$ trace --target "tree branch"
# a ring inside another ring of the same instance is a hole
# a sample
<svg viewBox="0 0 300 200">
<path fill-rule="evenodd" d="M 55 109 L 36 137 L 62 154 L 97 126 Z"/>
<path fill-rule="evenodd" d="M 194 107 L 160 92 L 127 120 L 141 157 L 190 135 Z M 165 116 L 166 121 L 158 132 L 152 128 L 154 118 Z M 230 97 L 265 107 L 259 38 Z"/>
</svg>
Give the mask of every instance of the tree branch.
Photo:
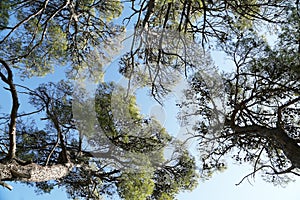
<svg viewBox="0 0 300 200">
<path fill-rule="evenodd" d="M 3 81 L 8 85 L 9 85 L 9 90 L 11 94 L 12 102 L 12 106 L 10 114 L 9 133 L 10 145 L 8 153 L 6 159 L 10 160 L 16 157 L 16 122 L 18 110 L 19 107 L 18 96 L 16 88 L 13 82 L 13 73 L 9 66 L 4 60 L 0 59 L 0 63 L 3 65 L 6 70 L 7 74 L 7 78 L 2 72 L 0 72 L 0 76 Z"/>
</svg>

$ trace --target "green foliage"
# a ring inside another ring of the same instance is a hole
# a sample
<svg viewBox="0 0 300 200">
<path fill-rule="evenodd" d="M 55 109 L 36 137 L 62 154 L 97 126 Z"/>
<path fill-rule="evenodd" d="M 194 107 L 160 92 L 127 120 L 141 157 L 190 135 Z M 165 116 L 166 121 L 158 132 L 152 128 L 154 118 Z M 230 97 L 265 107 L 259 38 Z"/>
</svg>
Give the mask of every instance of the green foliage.
<svg viewBox="0 0 300 200">
<path fill-rule="evenodd" d="M 158 196 L 158 200 L 173 200 L 174 198 L 170 195 L 166 193 L 162 193 L 160 196 L 159 198 Z"/>
<path fill-rule="evenodd" d="M 6 29 L 6 28 L 9 23 L 9 15 L 10 5 L 10 1 L 8 0 L 2 0 L 0 3 L 0 30 L 2 30 Z"/>
<path fill-rule="evenodd" d="M 155 186 L 154 191 L 151 197 L 152 200 L 159 199 L 163 199 L 165 196 L 170 199 L 173 199 L 178 192 L 184 190 L 193 190 L 197 186 L 198 180 L 198 175 L 195 170 L 195 160 L 190 155 L 187 151 L 182 150 L 178 150 L 180 154 L 176 160 L 175 158 L 175 164 L 171 165 L 167 165 L 155 171 L 154 177 L 155 181 Z"/>
<path fill-rule="evenodd" d="M 29 76 L 35 76 L 33 75 L 42 76 L 54 71 L 53 67 L 56 65 L 62 65 L 62 66 L 66 64 L 67 56 L 68 52 L 67 51 L 68 46 L 67 45 L 66 35 L 61 28 L 57 25 L 51 24 L 47 30 L 47 32 L 43 32 L 46 30 L 37 30 L 36 34 L 36 38 L 38 38 L 41 40 L 37 43 L 33 43 L 27 47 L 23 47 L 21 51 L 25 52 L 32 51 L 24 60 L 24 64 L 26 68 L 26 71 Z M 46 38 L 42 38 L 44 34 L 47 35 Z M 39 48 L 35 48 L 36 44 L 40 46 Z"/>
<path fill-rule="evenodd" d="M 135 173 L 128 173 L 130 174 L 125 173 L 124 172 L 120 178 L 121 180 L 118 185 L 118 189 L 121 197 L 126 200 L 146 200 L 152 193 L 155 185 L 153 180 L 152 179 L 152 174 L 146 171 L 140 170 L 139 171 Z"/>
<path fill-rule="evenodd" d="M 201 0 L 191 0 L 187 1 L 173 0 L 166 0 L 164 1 L 160 1 L 156 2 L 153 11 L 153 16 L 149 20 L 150 26 L 157 27 L 161 27 L 165 23 L 167 29 L 175 30 L 187 32 L 188 30 L 192 28 L 191 25 L 193 23 L 197 23 L 197 21 L 203 14 L 203 10 L 199 9 L 203 6 Z M 149 13 L 149 7 L 148 10 Z"/>
<path fill-rule="evenodd" d="M 256 4 L 258 3 L 257 0 L 239 0 L 237 1 L 233 1 L 233 12 L 235 15 L 237 19 L 233 26 L 237 27 L 237 28 L 242 31 L 251 28 L 253 25 L 254 16 L 258 13 L 260 12 L 260 7 Z"/>
<path fill-rule="evenodd" d="M 113 50 L 113 48 L 103 48 L 106 45 L 123 31 L 122 27 L 109 22 L 121 15 L 122 9 L 122 5 L 120 1 L 98 2 L 100 1 L 73 1 L 68 3 L 64 1 L 61 0 L 57 1 L 50 1 L 45 4 L 37 1 L 19 2 L 1 1 L 0 13 L 2 22 L 0 22 L 0 29 L 6 30 L 4 31 L 0 41 L 5 46 L 7 51 L 0 51 L 1 56 L 14 62 L 15 67 L 22 71 L 24 77 L 36 76 L 43 76 L 48 73 L 52 72 L 55 66 L 59 66 L 70 65 L 69 71 L 75 73 L 81 70 L 94 71 L 101 71 L 103 64 L 98 65 L 105 59 L 111 59 L 108 52 Z M 8 24 L 8 12 L 12 12 L 11 17 L 15 19 L 12 23 L 13 29 L 7 28 L 1 28 Z"/>
<path fill-rule="evenodd" d="M 139 112 L 139 110 L 136 104 L 136 99 L 133 95 L 128 95 L 125 89 L 119 86 L 115 86 L 114 84 L 104 84 L 99 85 L 98 93 L 96 96 L 96 103 L 95 107 L 99 124 L 105 135 L 109 138 L 111 142 L 127 151 L 140 152 L 151 152 L 163 148 L 172 139 L 161 126 L 158 121 L 144 118 Z"/>
</svg>

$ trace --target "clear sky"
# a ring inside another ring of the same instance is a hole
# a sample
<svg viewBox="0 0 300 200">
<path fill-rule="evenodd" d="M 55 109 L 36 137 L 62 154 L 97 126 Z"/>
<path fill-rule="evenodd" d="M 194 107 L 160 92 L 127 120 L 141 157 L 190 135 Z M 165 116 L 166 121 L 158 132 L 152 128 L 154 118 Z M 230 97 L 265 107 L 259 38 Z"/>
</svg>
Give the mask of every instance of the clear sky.
<svg viewBox="0 0 300 200">
<path fill-rule="evenodd" d="M 215 174 L 210 180 L 200 183 L 198 187 L 193 192 L 189 193 L 183 193 L 178 196 L 178 200 L 196 200 L 200 199 L 211 200 L 220 200 L 218 199 L 227 200 L 260 200 L 264 199 L 281 200 L 286 199 L 291 200 L 295 200 L 300 198 L 299 191 L 299 177 L 297 182 L 292 182 L 284 188 L 280 186 L 274 186 L 270 183 L 263 181 L 259 174 L 257 174 L 255 180 L 249 179 L 250 183 L 246 180 L 238 186 L 235 185 L 246 175 L 252 170 L 250 166 L 240 165 L 232 165 L 224 172 Z"/>
</svg>

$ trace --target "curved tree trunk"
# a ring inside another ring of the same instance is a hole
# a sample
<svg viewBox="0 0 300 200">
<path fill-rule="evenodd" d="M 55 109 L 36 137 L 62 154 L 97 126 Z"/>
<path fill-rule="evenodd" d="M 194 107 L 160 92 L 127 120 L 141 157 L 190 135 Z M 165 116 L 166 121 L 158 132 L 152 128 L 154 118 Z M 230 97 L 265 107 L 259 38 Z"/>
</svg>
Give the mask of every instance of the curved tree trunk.
<svg viewBox="0 0 300 200">
<path fill-rule="evenodd" d="M 292 168 L 299 168 L 300 170 L 300 146 L 299 146 L 297 141 L 290 137 L 288 135 L 280 126 L 273 128 L 269 128 L 262 126 L 258 125 L 240 126 L 234 124 L 233 121 L 226 120 L 225 125 L 230 127 L 237 135 L 242 134 L 256 135 L 272 140 L 276 143 L 277 147 L 282 150 L 285 156 L 289 159 L 292 164 Z"/>
</svg>

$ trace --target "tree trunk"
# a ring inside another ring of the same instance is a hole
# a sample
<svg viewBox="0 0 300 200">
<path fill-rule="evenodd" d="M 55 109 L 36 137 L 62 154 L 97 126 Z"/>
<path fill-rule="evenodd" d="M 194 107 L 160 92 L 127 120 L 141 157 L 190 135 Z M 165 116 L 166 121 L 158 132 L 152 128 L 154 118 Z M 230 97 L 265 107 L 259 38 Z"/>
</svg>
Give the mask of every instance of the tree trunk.
<svg viewBox="0 0 300 200">
<path fill-rule="evenodd" d="M 6 70 L 7 72 L 7 76 L 5 76 L 0 70 L 0 78 L 9 86 L 9 90 L 11 94 L 12 102 L 12 106 L 10 115 L 9 132 L 9 137 L 10 143 L 8 152 L 7 156 L 7 160 L 10 160 L 16 157 L 16 123 L 18 110 L 19 106 L 18 95 L 16 88 L 13 81 L 13 75 L 12 71 L 9 66 L 4 60 L 0 59 L 0 62 Z"/>
<path fill-rule="evenodd" d="M 43 166 L 33 163 L 25 165 L 22 165 L 13 160 L 14 161 L 12 161 L 8 163 L 0 163 L 0 180 L 3 181 L 12 181 L 33 182 L 42 182 L 52 180 L 58 180 L 63 177 L 67 176 L 72 169 L 74 164 L 70 163 L 64 164 L 60 164 L 49 166 Z"/>
<path fill-rule="evenodd" d="M 278 147 L 279 145 L 285 155 L 291 162 L 294 167 L 300 169 L 300 147 L 296 141 L 288 136 L 284 130 L 280 128 L 276 128 L 274 131 L 274 137 L 276 142 L 278 142 Z"/>
<path fill-rule="evenodd" d="M 12 99 L 12 103 L 13 103 L 11 112 L 9 128 L 9 137 L 10 143 L 9 150 L 7 156 L 8 159 L 12 159 L 16 157 L 16 124 L 17 114 L 19 106 L 18 97 L 16 89 L 13 83 L 10 84 L 10 88 Z"/>
<path fill-rule="evenodd" d="M 242 127 L 234 124 L 233 121 L 226 120 L 225 125 L 230 126 L 235 133 L 236 134 L 247 134 L 251 135 L 252 134 L 260 136 L 274 141 L 279 149 L 281 149 L 285 155 L 290 161 L 292 163 L 293 167 L 298 168 L 300 169 L 300 147 L 296 141 L 290 137 L 288 135 L 280 126 L 275 128 L 268 128 L 263 126 L 255 125 L 251 125 Z"/>
</svg>

